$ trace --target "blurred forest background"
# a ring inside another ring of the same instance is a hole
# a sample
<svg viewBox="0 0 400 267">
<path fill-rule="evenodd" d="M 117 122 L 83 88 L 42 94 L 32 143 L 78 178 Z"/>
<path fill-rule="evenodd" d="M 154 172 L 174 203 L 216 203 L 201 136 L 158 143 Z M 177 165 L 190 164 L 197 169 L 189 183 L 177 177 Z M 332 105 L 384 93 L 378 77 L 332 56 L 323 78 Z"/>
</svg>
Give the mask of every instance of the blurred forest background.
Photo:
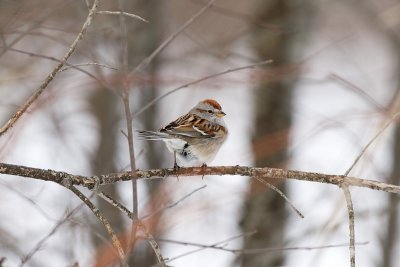
<svg viewBox="0 0 400 267">
<path fill-rule="evenodd" d="M 126 127 L 121 92 L 123 83 L 129 87 L 134 129 L 155 130 L 185 113 L 200 100 L 213 97 L 222 105 L 231 135 L 211 165 L 240 165 L 278 167 L 343 175 L 367 143 L 399 111 L 400 23 L 400 1 L 383 1 L 217 0 L 147 65 L 137 71 L 132 70 L 209 2 L 204 0 L 102 0 L 97 11 L 124 11 L 144 17 L 148 23 L 125 15 L 127 38 L 122 31 L 120 15 L 98 13 L 74 53 L 62 71 L 16 125 L 0 139 L 0 161 L 85 175 L 94 175 L 130 170 L 128 144 L 124 134 Z M 247 267 L 278 266 L 312 267 L 348 266 L 348 225 L 346 204 L 341 191 L 336 186 L 296 181 L 269 181 L 286 193 L 305 218 L 299 218 L 277 193 L 255 180 L 242 177 L 207 177 L 138 181 L 139 195 L 139 217 L 149 221 L 151 233 L 156 237 L 169 266 Z M 111 240 L 97 219 L 73 194 L 57 184 L 9 176 L 0 176 L 0 260 L 0 266 L 105 266 L 103 258 Z M 0 0 L 0 120 L 2 125 L 36 89 L 61 59 L 82 27 L 92 0 L 73 0 Z M 400 260 L 399 248 L 398 196 L 366 189 L 351 188 L 354 200 L 358 266 L 395 267 Z M 394 123 L 380 137 L 351 172 L 352 176 L 400 184 L 400 128 Z M 135 141 L 136 165 L 139 169 L 172 167 L 173 159 L 162 143 Z M 182 89 L 164 98 L 139 114 L 134 113 L 155 98 L 173 89 L 212 74 L 270 59 L 274 61 L 270 65 L 232 72 Z M 119 235 L 130 230 L 130 220 L 107 203 L 93 196 L 93 200 Z M 131 266 L 153 266 L 157 261 L 147 242 L 137 242 L 130 260 Z M 123 182 L 103 189 L 131 208 L 131 183 Z M 125 55 L 122 43 L 127 39 L 129 52 Z M 123 68 L 127 61 L 128 71 Z"/>
</svg>

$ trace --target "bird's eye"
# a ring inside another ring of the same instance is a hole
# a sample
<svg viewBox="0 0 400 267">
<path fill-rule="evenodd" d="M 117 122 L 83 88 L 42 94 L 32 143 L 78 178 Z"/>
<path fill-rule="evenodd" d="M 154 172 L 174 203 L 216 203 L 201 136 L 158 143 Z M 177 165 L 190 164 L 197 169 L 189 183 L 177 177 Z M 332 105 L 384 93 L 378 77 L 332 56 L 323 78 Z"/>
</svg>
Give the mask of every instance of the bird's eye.
<svg viewBox="0 0 400 267">
<path fill-rule="evenodd" d="M 209 113 L 213 113 L 212 110 L 208 110 L 207 112 Z"/>
</svg>

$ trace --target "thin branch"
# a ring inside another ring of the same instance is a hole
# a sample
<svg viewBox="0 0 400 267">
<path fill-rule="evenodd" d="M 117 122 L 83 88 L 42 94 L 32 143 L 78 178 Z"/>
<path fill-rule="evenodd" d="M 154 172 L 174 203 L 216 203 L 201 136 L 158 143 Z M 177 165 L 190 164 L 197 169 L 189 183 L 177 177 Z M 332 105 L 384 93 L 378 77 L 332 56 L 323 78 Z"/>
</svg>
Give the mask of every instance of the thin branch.
<svg viewBox="0 0 400 267">
<path fill-rule="evenodd" d="M 349 246 L 350 258 L 350 265 L 351 267 L 355 267 L 355 243 L 354 216 L 354 212 L 352 200 L 350 191 L 348 186 L 345 182 L 341 187 L 345 197 L 347 205 L 349 221 L 349 236 L 350 242 Z"/>
<path fill-rule="evenodd" d="M 69 67 L 61 69 L 60 72 L 70 68 L 75 69 L 83 73 L 97 81 L 99 84 L 111 90 L 112 89 L 107 83 L 105 80 L 97 78 L 97 77 L 84 69 L 81 68 L 77 65 L 73 65 L 65 61 L 65 65 Z M 28 55 L 32 57 L 36 57 L 53 61 L 61 63 L 61 60 L 54 57 L 49 56 L 31 52 L 21 50 L 13 48 L 10 48 L 9 51 Z M 98 63 L 88 63 L 86 64 L 81 64 L 81 66 L 86 65 L 96 65 L 109 68 L 114 69 L 114 68 Z"/>
<path fill-rule="evenodd" d="M 216 77 L 224 75 L 229 73 L 238 71 L 246 69 L 253 69 L 256 67 L 272 63 L 272 60 L 268 60 L 260 62 L 240 67 L 235 68 L 231 68 L 221 72 L 212 74 L 201 78 L 191 82 L 187 83 L 169 91 L 155 98 L 149 102 L 144 106 L 138 110 L 134 113 L 134 117 L 138 116 L 139 115 L 150 107 L 169 95 L 174 93 L 182 89 L 187 88 L 195 84 L 197 84 Z"/>
<path fill-rule="evenodd" d="M 137 220 L 136 222 L 137 224 L 145 235 L 146 239 L 149 243 L 153 250 L 156 255 L 157 258 L 160 266 L 166 266 L 166 264 L 163 256 L 162 255 L 161 250 L 155 239 L 150 233 L 147 229 L 147 227 L 143 224 L 141 220 Z M 132 212 L 131 212 L 123 205 L 122 204 L 103 192 L 99 192 L 98 195 L 99 196 L 118 209 L 124 213 L 128 218 L 132 220 L 133 216 Z"/>
<path fill-rule="evenodd" d="M 132 219 L 132 212 L 119 202 L 117 201 L 107 194 L 101 191 L 97 192 L 97 195 L 110 204 L 125 214 L 128 218 Z"/>
<path fill-rule="evenodd" d="M 83 201 L 90 209 L 103 225 L 110 236 L 114 247 L 117 251 L 121 262 L 121 266 L 128 267 L 128 265 L 126 262 L 125 254 L 122 248 L 122 246 L 120 242 L 107 219 L 106 219 L 94 204 L 84 195 L 77 189 L 73 186 L 68 186 L 70 187 L 66 187 L 69 189 Z"/>
<path fill-rule="evenodd" d="M 10 129 L 27 110 L 32 104 L 44 91 L 55 77 L 60 71 L 67 61 L 69 57 L 73 54 L 79 42 L 85 34 L 92 21 L 93 17 L 96 12 L 99 2 L 99 0 L 94 0 L 92 7 L 89 11 L 89 13 L 79 33 L 63 57 L 61 61 L 53 70 L 47 77 L 37 90 L 35 92 L 18 110 L 7 122 L 0 130 L 0 136 L 1 136 Z"/>
<path fill-rule="evenodd" d="M 109 66 L 105 65 L 105 64 L 93 62 L 89 62 L 91 63 L 85 63 L 77 64 L 71 65 L 73 64 L 68 64 L 68 66 L 60 70 L 60 72 L 65 71 L 69 69 L 74 68 L 85 66 L 96 66 L 105 68 L 114 70 L 118 70 L 119 69 Z"/>
<path fill-rule="evenodd" d="M 334 73 L 330 73 L 327 78 L 342 84 L 347 88 L 351 89 L 352 90 L 368 102 L 373 104 L 377 109 L 381 111 L 385 111 L 385 108 L 376 101 L 373 97 L 368 94 L 362 89 L 356 85 L 347 80 L 340 76 Z"/>
<path fill-rule="evenodd" d="M 182 32 L 201 16 L 207 9 L 209 9 L 216 0 L 211 0 L 210 2 L 201 9 L 182 25 L 173 33 L 160 45 L 133 70 L 132 72 L 136 72 L 141 70 L 149 64 L 150 64 L 153 59 L 164 49 Z"/>
<path fill-rule="evenodd" d="M 131 226 L 131 233 L 128 239 L 128 246 L 127 250 L 129 254 L 134 245 L 136 240 L 137 226 L 142 226 L 143 231 L 146 233 L 146 237 L 149 243 L 156 255 L 158 261 L 161 266 L 165 267 L 166 265 L 160 249 L 158 245 L 146 228 L 138 218 L 138 199 L 137 180 L 136 169 L 135 154 L 133 140 L 133 119 L 131 114 L 129 86 L 125 78 L 123 82 L 123 89 L 122 99 L 124 106 L 125 115 L 127 130 L 127 135 L 129 151 L 129 159 L 131 168 L 130 175 L 131 173 L 132 195 L 132 211 L 130 217 L 132 221 Z M 120 28 L 122 36 L 121 42 L 122 50 L 122 70 L 124 75 L 126 75 L 128 70 L 128 34 L 125 19 L 124 12 L 119 12 L 120 24 Z M 119 0 L 119 8 L 123 11 L 123 1 Z"/>
<path fill-rule="evenodd" d="M 225 244 L 221 245 L 207 245 L 198 243 L 182 241 L 178 241 L 169 239 L 158 239 L 159 241 L 168 243 L 181 245 L 186 246 L 192 246 L 201 248 L 206 249 L 211 249 L 224 251 L 236 254 L 254 254 L 267 253 L 279 251 L 308 250 L 306 251 L 313 250 L 333 248 L 346 247 L 349 245 L 347 244 L 335 244 L 331 245 L 313 246 L 291 247 L 268 247 L 264 248 L 244 249 L 239 249 L 225 248 Z M 364 242 L 362 243 L 357 243 L 357 245 L 365 245 L 369 242 Z"/>
<path fill-rule="evenodd" d="M 62 61 L 58 59 L 57 58 L 40 54 L 26 51 L 21 50 L 13 48 L 10 48 L 9 51 L 18 53 L 25 54 L 32 57 L 36 57 L 49 60 L 60 63 Z M 72 65 L 67 62 L 65 62 L 65 65 L 80 71 L 92 78 L 98 81 L 99 81 L 98 78 L 89 72 L 76 66 Z M 60 71 L 61 73 L 61 70 Z"/>
<path fill-rule="evenodd" d="M 400 113 L 396 113 L 384 127 L 378 131 L 376 135 L 371 139 L 356 158 L 352 164 L 347 170 L 345 173 L 345 175 L 346 177 L 355 166 L 359 161 L 366 151 L 379 136 L 395 121 L 396 121 L 400 114 Z"/>
<path fill-rule="evenodd" d="M 141 217 L 141 220 L 146 219 L 155 215 L 161 212 L 174 207 L 178 205 L 180 203 L 188 198 L 192 195 L 201 190 L 207 187 L 207 185 L 204 185 L 200 187 L 193 190 L 189 193 L 185 195 L 179 199 L 172 203 L 163 207 L 162 207 L 155 211 L 151 213 Z"/>
<path fill-rule="evenodd" d="M 149 23 L 149 21 L 137 15 L 130 13 L 122 11 L 98 11 L 95 13 L 99 14 L 114 15 L 119 15 L 128 16 L 126 17 L 137 19 L 143 22 Z"/>
<path fill-rule="evenodd" d="M 193 190 L 176 201 L 149 214 L 141 217 L 140 219 L 141 221 L 147 219 L 164 210 L 172 208 L 176 206 L 180 203 L 188 198 L 192 195 L 208 186 L 204 185 L 200 187 Z M 131 219 L 132 217 L 132 212 L 119 202 L 117 201 L 107 194 L 101 191 L 97 193 L 97 194 L 107 202 L 122 212 L 126 215 Z"/>
<path fill-rule="evenodd" d="M 169 258 L 167 261 L 168 262 L 174 261 L 175 260 L 186 256 L 209 248 L 221 246 L 221 245 L 233 240 L 241 238 L 246 236 L 250 236 L 256 234 L 256 231 L 251 231 L 253 232 L 244 233 L 236 235 L 226 239 L 212 244 L 206 247 L 207 248 L 201 247 L 200 248 L 190 251 L 186 252 L 177 256 Z M 154 267 L 153 265 L 152 267 Z"/>
<path fill-rule="evenodd" d="M 289 205 L 297 214 L 300 218 L 304 219 L 304 215 L 298 210 L 286 196 L 283 192 L 273 185 L 258 177 L 252 177 L 255 179 L 260 182 L 266 186 L 270 188 L 279 194 Z"/>
<path fill-rule="evenodd" d="M 188 167 L 176 169 L 172 168 L 144 170 L 136 170 L 137 179 L 163 179 L 167 177 L 174 177 L 178 176 L 183 178 L 192 176 L 215 175 L 234 175 L 250 177 L 256 176 L 261 178 L 276 179 L 290 179 L 313 182 L 324 183 L 340 186 L 345 182 L 349 186 L 359 187 L 372 189 L 400 195 L 400 186 L 371 180 L 341 175 L 335 175 L 320 173 L 264 167 L 263 168 L 242 166 L 218 166 L 196 167 Z M 89 176 L 75 175 L 64 172 L 46 169 L 42 169 L 4 163 L 0 163 L 0 174 L 5 174 L 18 176 L 63 184 L 79 185 L 91 189 L 97 186 L 116 183 L 122 181 L 131 181 L 131 171 L 125 172 L 113 173 L 95 176 Z"/>
<path fill-rule="evenodd" d="M 49 233 L 42 238 L 25 256 L 21 259 L 21 263 L 19 266 L 21 267 L 25 265 L 34 255 L 36 253 L 42 248 L 44 244 L 50 237 L 54 235 L 59 228 L 68 221 L 68 219 L 72 217 L 79 209 L 83 207 L 83 203 L 76 207 L 71 211 L 64 215 L 63 216 L 54 226 L 49 232 Z"/>
</svg>

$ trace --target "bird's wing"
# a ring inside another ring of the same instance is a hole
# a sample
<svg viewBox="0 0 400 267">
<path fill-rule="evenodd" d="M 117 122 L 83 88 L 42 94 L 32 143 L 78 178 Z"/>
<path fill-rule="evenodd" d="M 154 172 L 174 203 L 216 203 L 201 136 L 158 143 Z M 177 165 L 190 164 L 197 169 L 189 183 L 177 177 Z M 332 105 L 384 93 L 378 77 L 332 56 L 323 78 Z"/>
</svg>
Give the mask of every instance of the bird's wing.
<svg viewBox="0 0 400 267">
<path fill-rule="evenodd" d="M 211 122 L 198 116 L 194 114 L 187 114 L 183 116 L 172 122 L 160 130 L 160 132 L 178 136 L 187 137 L 205 138 L 216 137 L 223 134 L 226 130 L 225 127 L 219 125 Z"/>
</svg>

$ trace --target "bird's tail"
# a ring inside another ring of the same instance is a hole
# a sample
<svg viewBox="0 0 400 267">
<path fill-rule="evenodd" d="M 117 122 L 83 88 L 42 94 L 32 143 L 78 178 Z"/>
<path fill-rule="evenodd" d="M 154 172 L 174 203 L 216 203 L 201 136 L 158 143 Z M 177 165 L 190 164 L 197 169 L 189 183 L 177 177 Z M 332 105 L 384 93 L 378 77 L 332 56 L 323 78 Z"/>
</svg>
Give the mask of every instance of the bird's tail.
<svg viewBox="0 0 400 267">
<path fill-rule="evenodd" d="M 139 130 L 135 132 L 137 133 L 136 135 L 139 140 L 159 140 L 168 139 L 169 135 L 165 133 L 158 132 L 152 131 Z"/>
</svg>

